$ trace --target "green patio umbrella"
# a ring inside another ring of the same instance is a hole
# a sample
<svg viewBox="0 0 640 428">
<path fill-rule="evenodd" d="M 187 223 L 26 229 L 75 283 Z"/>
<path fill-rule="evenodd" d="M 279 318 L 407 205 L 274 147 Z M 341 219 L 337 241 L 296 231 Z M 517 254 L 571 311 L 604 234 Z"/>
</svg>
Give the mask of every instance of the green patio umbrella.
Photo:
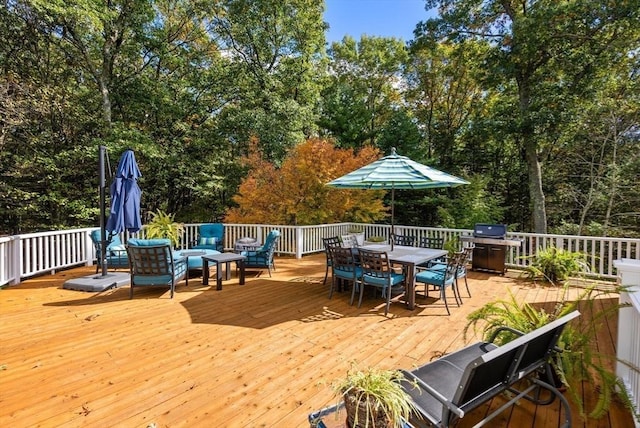
<svg viewBox="0 0 640 428">
<path fill-rule="evenodd" d="M 392 147 L 391 154 L 334 180 L 326 184 L 331 187 L 347 189 L 382 189 L 391 190 L 391 233 L 394 234 L 394 195 L 395 189 L 423 189 L 451 187 L 470 183 L 460 178 L 416 162 L 407 157 L 396 154 L 396 150 Z"/>
</svg>

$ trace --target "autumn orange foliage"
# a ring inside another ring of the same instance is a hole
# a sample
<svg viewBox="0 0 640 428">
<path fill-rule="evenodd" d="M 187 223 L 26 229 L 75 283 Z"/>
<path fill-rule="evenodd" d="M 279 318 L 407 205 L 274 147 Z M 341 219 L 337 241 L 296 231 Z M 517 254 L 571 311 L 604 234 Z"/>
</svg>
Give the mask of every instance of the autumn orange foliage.
<svg viewBox="0 0 640 428">
<path fill-rule="evenodd" d="M 225 218 L 226 223 L 249 223 L 295 225 L 307 225 L 347 221 L 356 222 L 372 222 L 385 217 L 387 209 L 381 201 L 385 191 L 335 189 L 325 185 L 330 181 L 374 161 L 380 157 L 380 150 L 366 146 L 356 153 L 351 149 L 338 149 L 330 142 L 320 139 L 309 139 L 292 150 L 279 168 L 264 159 L 259 152 L 257 144 L 252 144 L 249 155 L 243 160 L 250 169 L 249 175 L 242 181 L 237 195 L 233 198 L 238 207 L 229 209 Z"/>
</svg>

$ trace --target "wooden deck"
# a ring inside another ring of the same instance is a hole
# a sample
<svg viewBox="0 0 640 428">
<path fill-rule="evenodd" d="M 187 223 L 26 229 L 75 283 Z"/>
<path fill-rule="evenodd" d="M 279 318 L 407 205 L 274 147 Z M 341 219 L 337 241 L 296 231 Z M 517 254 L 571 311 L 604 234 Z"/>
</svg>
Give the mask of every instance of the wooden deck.
<svg viewBox="0 0 640 428">
<path fill-rule="evenodd" d="M 180 285 L 173 300 L 166 289 L 137 289 L 131 301 L 128 286 L 98 294 L 62 289 L 63 281 L 95 272 L 89 266 L 37 278 L 0 291 L 0 427 L 308 427 L 307 414 L 335 403 L 329 384 L 344 374 L 354 361 L 359 367 L 410 368 L 465 345 L 462 332 L 468 313 L 489 301 L 514 293 L 519 300 L 552 305 L 558 298 L 558 289 L 518 281 L 510 272 L 504 277 L 474 272 L 469 273 L 472 298 L 464 298 L 464 305 L 447 316 L 441 302 L 417 298 L 419 307 L 411 312 L 400 303 L 392 303 L 389 316 L 384 318 L 384 300 L 368 296 L 360 309 L 349 305 L 348 293 L 337 293 L 329 301 L 327 285 L 323 285 L 324 255 L 315 255 L 301 259 L 279 258 L 273 278 L 248 272 L 246 285 L 239 287 L 237 277 L 225 282 L 222 292 L 202 285 L 199 277 L 190 279 L 189 286 Z M 536 408 L 523 402 L 505 412 L 489 426 L 500 427 L 557 427 L 559 405 Z M 574 410 L 575 427 L 633 427 L 631 416 L 617 403 L 603 420 L 584 422 Z M 615 353 L 616 319 L 605 326 L 597 344 L 606 352 Z M 486 406 L 465 417 L 461 426 L 469 426 L 487 411 Z M 503 398 L 497 397 L 492 405 L 499 405 Z"/>
</svg>

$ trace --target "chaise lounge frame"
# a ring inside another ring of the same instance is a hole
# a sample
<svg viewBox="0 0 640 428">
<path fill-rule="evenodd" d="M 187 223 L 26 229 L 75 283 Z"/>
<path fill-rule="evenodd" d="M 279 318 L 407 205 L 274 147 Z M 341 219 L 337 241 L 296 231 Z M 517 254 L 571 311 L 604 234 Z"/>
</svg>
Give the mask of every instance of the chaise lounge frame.
<svg viewBox="0 0 640 428">
<path fill-rule="evenodd" d="M 488 342 L 478 342 L 410 371 L 402 370 L 405 378 L 402 383 L 405 391 L 411 395 L 417 410 L 410 420 L 411 425 L 417 427 L 449 427 L 470 411 L 485 403 L 497 395 L 508 391 L 513 395 L 505 404 L 480 421 L 475 427 L 484 426 L 496 416 L 524 397 L 539 404 L 550 404 L 557 397 L 564 408 L 564 418 L 561 427 L 571 427 L 571 414 L 568 402 L 555 386 L 544 381 L 551 378 L 550 360 L 554 352 L 558 352 L 557 341 L 567 323 L 580 315 L 577 310 L 526 334 L 504 326 L 495 332 Z M 492 343 L 498 335 L 506 331 L 520 336 L 500 347 Z M 549 391 L 552 395 L 544 394 L 547 399 L 541 399 L 543 390 Z M 529 382 L 522 382 L 525 378 Z"/>
</svg>

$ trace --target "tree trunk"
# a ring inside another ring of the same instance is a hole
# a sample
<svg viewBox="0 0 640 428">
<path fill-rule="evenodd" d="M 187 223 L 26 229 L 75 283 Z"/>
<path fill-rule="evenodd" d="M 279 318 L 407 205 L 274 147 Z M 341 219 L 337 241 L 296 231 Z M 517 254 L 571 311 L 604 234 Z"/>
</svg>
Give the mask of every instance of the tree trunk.
<svg viewBox="0 0 640 428">
<path fill-rule="evenodd" d="M 517 78 L 521 126 L 520 131 L 525 150 L 525 155 L 527 166 L 529 186 L 530 201 L 532 205 L 532 214 L 535 233 L 547 233 L 547 225 L 545 197 L 542 184 L 542 179 L 541 164 L 538 155 L 538 147 L 529 115 L 530 103 L 530 89 L 529 72 L 525 70 L 519 73 Z"/>
</svg>

